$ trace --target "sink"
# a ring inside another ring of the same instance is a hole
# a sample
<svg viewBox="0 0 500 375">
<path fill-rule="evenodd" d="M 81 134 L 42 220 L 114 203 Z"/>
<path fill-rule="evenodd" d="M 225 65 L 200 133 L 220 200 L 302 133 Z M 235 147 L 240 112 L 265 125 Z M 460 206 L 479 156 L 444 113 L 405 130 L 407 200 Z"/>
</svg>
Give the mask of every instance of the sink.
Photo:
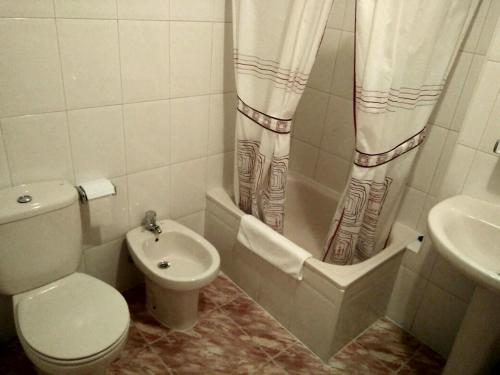
<svg viewBox="0 0 500 375">
<path fill-rule="evenodd" d="M 500 206 L 463 195 L 458 195 L 443 201 L 434 206 L 429 213 L 428 222 L 430 234 L 437 251 L 453 265 L 475 282 L 489 289 L 500 293 Z"/>
<path fill-rule="evenodd" d="M 431 209 L 428 218 L 428 227 L 435 249 L 454 266 L 477 284 L 459 330 L 443 373 L 445 375 L 491 374 L 497 371 L 500 365 L 500 322 L 498 318 L 500 314 L 500 206 L 464 195 L 458 195 L 440 202 Z"/>
</svg>

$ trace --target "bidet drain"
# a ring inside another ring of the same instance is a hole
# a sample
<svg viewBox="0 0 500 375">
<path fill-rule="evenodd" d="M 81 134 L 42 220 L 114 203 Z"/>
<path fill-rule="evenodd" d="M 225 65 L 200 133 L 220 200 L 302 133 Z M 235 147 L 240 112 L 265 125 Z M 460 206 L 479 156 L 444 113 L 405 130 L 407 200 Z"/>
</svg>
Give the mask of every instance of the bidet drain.
<svg viewBox="0 0 500 375">
<path fill-rule="evenodd" d="M 161 261 L 157 264 L 158 268 L 163 269 L 169 268 L 171 266 L 171 262 L 164 260 Z"/>
</svg>

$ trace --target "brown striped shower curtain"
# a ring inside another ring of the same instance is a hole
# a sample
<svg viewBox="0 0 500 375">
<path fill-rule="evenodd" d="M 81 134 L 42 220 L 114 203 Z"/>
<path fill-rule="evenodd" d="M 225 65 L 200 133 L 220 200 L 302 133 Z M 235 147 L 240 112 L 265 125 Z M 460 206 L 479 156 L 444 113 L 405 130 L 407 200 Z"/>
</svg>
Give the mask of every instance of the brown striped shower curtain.
<svg viewBox="0 0 500 375">
<path fill-rule="evenodd" d="M 290 145 L 290 135 L 293 116 L 300 98 L 305 88 L 326 24 L 333 0 L 233 0 L 233 26 L 234 60 L 238 98 L 236 126 L 235 201 L 244 212 L 254 215 L 279 232 L 283 232 L 284 204 Z"/>
<path fill-rule="evenodd" d="M 354 104 L 356 147 L 351 173 L 345 190 L 337 208 L 325 243 L 323 261 L 337 264 L 351 264 L 369 258 L 384 248 L 408 177 L 419 147 L 425 138 L 427 121 L 443 89 L 446 79 L 477 6 L 479 0 L 357 0 L 356 6 Z"/>
</svg>

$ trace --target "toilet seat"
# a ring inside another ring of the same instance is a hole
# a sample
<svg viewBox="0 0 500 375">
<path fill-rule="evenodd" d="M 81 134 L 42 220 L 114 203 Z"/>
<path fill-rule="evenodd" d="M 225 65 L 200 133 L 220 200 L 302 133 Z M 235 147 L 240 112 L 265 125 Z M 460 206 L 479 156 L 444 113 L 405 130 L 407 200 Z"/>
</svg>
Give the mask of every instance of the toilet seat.
<svg viewBox="0 0 500 375">
<path fill-rule="evenodd" d="M 106 283 L 87 275 L 79 273 L 75 273 L 42 287 L 14 296 L 16 328 L 20 339 L 24 346 L 40 359 L 56 365 L 74 365 L 91 362 L 106 355 L 114 350 L 126 340 L 130 318 L 126 302 L 120 293 Z"/>
</svg>

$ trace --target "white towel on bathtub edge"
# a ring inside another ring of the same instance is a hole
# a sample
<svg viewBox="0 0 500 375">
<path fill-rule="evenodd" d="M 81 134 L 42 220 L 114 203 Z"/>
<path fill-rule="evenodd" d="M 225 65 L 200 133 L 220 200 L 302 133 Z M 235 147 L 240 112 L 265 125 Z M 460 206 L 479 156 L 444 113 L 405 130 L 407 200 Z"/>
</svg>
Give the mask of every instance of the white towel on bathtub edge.
<svg viewBox="0 0 500 375">
<path fill-rule="evenodd" d="M 238 242 L 282 271 L 298 280 L 302 280 L 302 272 L 304 261 L 313 256 L 311 254 L 275 231 L 253 216 L 248 214 L 243 216 L 241 220 L 237 237 Z"/>
</svg>

